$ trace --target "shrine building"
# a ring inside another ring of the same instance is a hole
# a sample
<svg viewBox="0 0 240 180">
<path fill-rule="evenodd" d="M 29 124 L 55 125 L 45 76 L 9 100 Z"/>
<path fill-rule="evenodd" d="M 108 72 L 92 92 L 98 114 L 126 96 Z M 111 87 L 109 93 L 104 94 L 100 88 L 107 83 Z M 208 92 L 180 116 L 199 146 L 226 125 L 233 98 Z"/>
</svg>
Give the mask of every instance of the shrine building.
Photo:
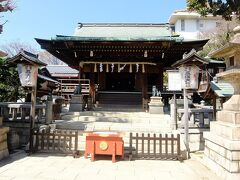
<svg viewBox="0 0 240 180">
<path fill-rule="evenodd" d="M 197 51 L 201 49 L 206 44 L 208 40 L 188 40 L 174 34 L 169 24 L 140 24 L 126 23 L 122 24 L 118 23 L 83 23 L 79 23 L 73 36 L 58 35 L 51 39 L 40 39 L 36 38 L 36 40 L 41 46 L 41 48 L 46 50 L 53 55 L 69 65 L 69 66 L 78 70 L 80 79 L 89 79 L 90 83 L 90 87 L 89 96 L 99 101 L 99 104 L 113 104 L 140 105 L 151 97 L 152 90 L 152 86 L 156 86 L 163 97 L 167 93 L 163 85 L 164 71 L 171 69 L 171 65 L 178 60 L 182 59 L 184 53 L 189 53 L 193 48 Z"/>
</svg>

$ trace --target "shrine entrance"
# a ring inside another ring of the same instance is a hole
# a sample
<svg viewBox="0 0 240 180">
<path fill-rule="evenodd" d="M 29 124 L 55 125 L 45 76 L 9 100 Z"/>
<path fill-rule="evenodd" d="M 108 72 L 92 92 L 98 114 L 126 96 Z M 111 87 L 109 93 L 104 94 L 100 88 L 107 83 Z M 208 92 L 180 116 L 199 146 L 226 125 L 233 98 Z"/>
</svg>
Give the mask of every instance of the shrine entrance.
<svg viewBox="0 0 240 180">
<path fill-rule="evenodd" d="M 74 36 L 66 36 L 58 35 L 54 38 L 50 39 L 35 39 L 39 44 L 51 54 L 73 67 L 79 67 L 79 75 L 80 79 L 90 79 L 90 98 L 92 98 L 94 104 L 97 98 L 99 104 L 121 105 L 121 104 L 128 105 L 131 103 L 134 105 L 141 105 L 145 106 L 151 95 L 152 86 L 155 85 L 161 92 L 162 96 L 166 97 L 164 92 L 163 74 L 165 70 L 170 69 L 172 64 L 181 59 L 183 54 L 192 50 L 194 48 L 197 52 L 205 45 L 208 40 L 186 41 L 183 38 L 173 34 L 169 24 L 136 24 L 100 23 L 92 24 L 88 23 L 84 24 L 80 23 L 75 31 Z"/>
<path fill-rule="evenodd" d="M 125 73 L 107 73 L 106 78 L 106 90 L 109 91 L 135 91 L 135 73 L 129 73 L 123 72 Z"/>
</svg>

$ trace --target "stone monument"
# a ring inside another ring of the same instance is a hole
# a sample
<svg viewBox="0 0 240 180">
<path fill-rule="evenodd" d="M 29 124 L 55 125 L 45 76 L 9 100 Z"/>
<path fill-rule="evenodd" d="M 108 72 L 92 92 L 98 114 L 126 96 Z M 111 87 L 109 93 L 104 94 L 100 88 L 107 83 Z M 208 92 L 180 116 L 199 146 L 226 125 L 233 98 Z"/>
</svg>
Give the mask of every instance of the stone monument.
<svg viewBox="0 0 240 180">
<path fill-rule="evenodd" d="M 234 29 L 235 35 L 232 41 L 223 48 L 212 53 L 212 57 L 224 57 L 226 62 L 227 70 L 218 74 L 217 73 L 217 77 L 223 80 L 230 82 L 234 88 L 234 94 L 227 102 L 223 104 L 223 110 L 217 113 L 217 121 L 211 123 L 210 132 L 204 134 L 205 141 L 204 160 L 205 165 L 207 166 L 220 176 L 225 179 L 232 180 L 240 180 L 240 25 Z"/>
<path fill-rule="evenodd" d="M 77 86 L 77 87 L 74 92 L 74 95 L 72 95 L 70 103 L 69 112 L 78 112 L 83 111 L 84 107 L 83 96 L 81 93 L 81 85 Z"/>
<path fill-rule="evenodd" d="M 164 104 L 162 103 L 162 99 L 160 91 L 157 90 L 156 86 L 153 86 L 152 89 L 152 97 L 150 97 L 150 103 L 148 104 L 149 106 L 149 113 L 152 114 L 163 114 L 164 112 L 163 108 Z"/>
</svg>

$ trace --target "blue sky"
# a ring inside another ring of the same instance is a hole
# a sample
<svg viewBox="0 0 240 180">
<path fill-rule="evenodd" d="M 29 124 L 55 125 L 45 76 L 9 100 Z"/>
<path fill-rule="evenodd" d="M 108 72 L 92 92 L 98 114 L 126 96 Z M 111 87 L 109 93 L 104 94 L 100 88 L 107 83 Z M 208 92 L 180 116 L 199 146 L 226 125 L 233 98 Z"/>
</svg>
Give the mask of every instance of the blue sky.
<svg viewBox="0 0 240 180">
<path fill-rule="evenodd" d="M 35 37 L 49 39 L 57 34 L 72 35 L 75 28 L 78 22 L 86 23 L 87 22 L 91 23 L 96 22 L 115 22 L 122 23 L 126 22 L 147 23 L 163 23 L 168 22 L 168 18 L 174 10 L 186 8 L 186 0 L 112 0 L 15 0 L 16 8 L 14 12 L 4 14 L 5 18 L 1 18 L 1 22 L 6 18 L 8 21 L 4 28 L 4 32 L 0 36 L 0 45 L 15 41 L 31 44 L 33 47 L 39 49 L 38 45 L 34 39 Z"/>
</svg>

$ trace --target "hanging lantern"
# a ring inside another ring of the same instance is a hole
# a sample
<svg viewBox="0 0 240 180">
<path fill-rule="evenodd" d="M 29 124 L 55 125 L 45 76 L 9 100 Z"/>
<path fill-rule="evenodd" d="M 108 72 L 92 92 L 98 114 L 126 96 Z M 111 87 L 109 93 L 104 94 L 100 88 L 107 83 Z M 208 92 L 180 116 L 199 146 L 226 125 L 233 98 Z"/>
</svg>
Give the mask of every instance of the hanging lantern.
<svg viewBox="0 0 240 180">
<path fill-rule="evenodd" d="M 93 51 L 90 51 L 90 57 L 93 57 L 94 54 Z"/>
<path fill-rule="evenodd" d="M 142 73 L 145 73 L 145 67 L 143 63 L 142 66 Z"/>
<path fill-rule="evenodd" d="M 98 65 L 94 64 L 94 72 L 97 72 L 97 66 Z"/>
<path fill-rule="evenodd" d="M 120 64 L 118 64 L 118 72 L 120 72 Z"/>
<path fill-rule="evenodd" d="M 146 49 L 144 52 L 144 57 L 147 58 L 148 56 L 148 51 Z"/>
<path fill-rule="evenodd" d="M 109 72 L 109 67 L 107 63 L 106 66 L 106 72 Z"/>
<path fill-rule="evenodd" d="M 129 71 L 129 73 L 132 73 L 132 64 L 130 64 Z"/>
</svg>

